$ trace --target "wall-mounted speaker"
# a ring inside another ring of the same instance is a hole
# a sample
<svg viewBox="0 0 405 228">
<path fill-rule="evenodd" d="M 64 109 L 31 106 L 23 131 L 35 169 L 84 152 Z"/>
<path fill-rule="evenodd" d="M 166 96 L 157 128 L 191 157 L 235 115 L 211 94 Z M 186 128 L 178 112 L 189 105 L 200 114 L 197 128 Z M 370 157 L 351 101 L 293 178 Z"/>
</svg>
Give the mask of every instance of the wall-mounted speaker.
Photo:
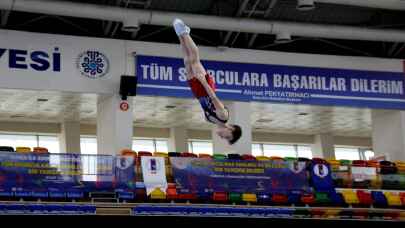
<svg viewBox="0 0 405 228">
<path fill-rule="evenodd" d="M 120 88 L 119 92 L 122 97 L 123 100 L 126 100 L 128 96 L 136 96 L 137 92 L 137 77 L 135 76 L 130 76 L 125 75 L 121 76 L 120 84 Z"/>
</svg>

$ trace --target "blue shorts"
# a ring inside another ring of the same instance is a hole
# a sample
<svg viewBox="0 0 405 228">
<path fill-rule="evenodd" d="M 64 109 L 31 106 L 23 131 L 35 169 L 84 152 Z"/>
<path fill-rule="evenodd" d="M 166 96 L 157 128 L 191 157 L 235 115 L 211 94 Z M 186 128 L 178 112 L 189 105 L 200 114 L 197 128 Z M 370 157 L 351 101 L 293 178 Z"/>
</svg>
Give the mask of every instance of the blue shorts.
<svg viewBox="0 0 405 228">
<path fill-rule="evenodd" d="M 223 120 L 218 117 L 216 111 L 216 109 L 212 102 L 212 100 L 209 96 L 199 97 L 198 99 L 202 108 L 204 112 L 205 117 L 207 121 L 212 123 L 215 124 L 224 124 L 228 121 L 227 120 Z"/>
</svg>

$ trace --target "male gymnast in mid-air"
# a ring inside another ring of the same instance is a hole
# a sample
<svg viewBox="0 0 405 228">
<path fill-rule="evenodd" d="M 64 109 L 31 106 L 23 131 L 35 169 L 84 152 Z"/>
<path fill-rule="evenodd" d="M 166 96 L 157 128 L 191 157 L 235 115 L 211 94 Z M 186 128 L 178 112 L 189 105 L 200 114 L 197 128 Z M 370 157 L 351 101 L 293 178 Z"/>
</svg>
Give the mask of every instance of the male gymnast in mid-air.
<svg viewBox="0 0 405 228">
<path fill-rule="evenodd" d="M 190 87 L 194 95 L 199 101 L 204 112 L 207 121 L 216 125 L 217 127 L 217 134 L 223 139 L 227 140 L 229 144 L 233 144 L 238 141 L 242 134 L 241 127 L 237 125 L 227 124 L 229 117 L 229 111 L 217 97 L 215 91 L 215 84 L 211 75 L 207 73 L 200 61 L 199 51 L 196 45 L 190 35 L 190 29 L 181 19 L 175 19 L 173 22 L 174 29 L 179 38 L 184 58 L 184 62 L 186 70 L 187 79 Z"/>
</svg>

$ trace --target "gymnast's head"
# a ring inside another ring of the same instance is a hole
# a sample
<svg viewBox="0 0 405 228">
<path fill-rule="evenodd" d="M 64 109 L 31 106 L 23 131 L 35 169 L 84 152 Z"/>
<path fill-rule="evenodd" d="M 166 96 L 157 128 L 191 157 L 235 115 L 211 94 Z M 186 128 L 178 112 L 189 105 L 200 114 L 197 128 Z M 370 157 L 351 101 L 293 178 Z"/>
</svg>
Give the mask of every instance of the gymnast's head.
<svg viewBox="0 0 405 228">
<path fill-rule="evenodd" d="M 235 143 L 239 140 L 242 135 L 242 130 L 240 126 L 239 125 L 227 124 L 223 126 L 219 126 L 217 130 L 217 135 L 223 139 L 227 140 L 230 145 L 231 143 L 231 145 Z"/>
</svg>

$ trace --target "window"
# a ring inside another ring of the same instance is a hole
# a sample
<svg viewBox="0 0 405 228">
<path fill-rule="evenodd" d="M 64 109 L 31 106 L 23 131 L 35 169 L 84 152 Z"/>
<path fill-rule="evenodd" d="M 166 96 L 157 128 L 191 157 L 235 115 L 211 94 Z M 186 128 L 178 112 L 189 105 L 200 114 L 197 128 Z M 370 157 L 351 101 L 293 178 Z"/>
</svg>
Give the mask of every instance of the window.
<svg viewBox="0 0 405 228">
<path fill-rule="evenodd" d="M 335 155 L 336 159 L 341 160 L 339 159 L 354 160 L 359 160 L 360 158 L 359 152 L 357 148 L 352 148 L 336 147 L 335 150 Z"/>
<path fill-rule="evenodd" d="M 85 136 L 80 138 L 81 155 L 82 169 L 83 174 L 82 177 L 83 181 L 96 181 L 97 179 L 97 139 L 98 138 L 89 136 L 89 137 Z"/>
<path fill-rule="evenodd" d="M 50 153 L 60 153 L 60 151 L 59 138 L 56 136 L 44 136 L 40 135 L 39 137 L 38 135 L 38 145 L 39 147 L 43 147 L 47 148 Z"/>
<path fill-rule="evenodd" d="M 264 156 L 268 156 L 268 157 L 272 156 L 287 157 L 296 157 L 295 149 L 293 145 L 280 145 L 264 144 L 263 147 L 263 152 Z"/>
<path fill-rule="evenodd" d="M 80 144 L 81 154 L 97 154 L 97 138 L 95 137 L 81 137 L 80 140 Z"/>
<path fill-rule="evenodd" d="M 188 147 L 189 152 L 196 154 L 200 154 L 200 153 L 204 154 L 208 154 L 212 155 L 213 153 L 213 143 L 210 141 L 194 140 L 190 140 L 188 143 Z"/>
<path fill-rule="evenodd" d="M 156 147 L 156 151 L 161 152 L 168 152 L 168 141 L 166 140 L 156 140 L 155 143 Z"/>
<path fill-rule="evenodd" d="M 15 149 L 22 146 L 26 147 L 30 147 L 32 149 L 35 147 L 43 147 L 47 148 L 50 153 L 51 154 L 49 158 L 51 166 L 58 167 L 60 164 L 60 160 L 59 155 L 54 155 L 60 153 L 59 140 L 58 136 L 54 135 L 40 135 L 18 134 L 0 134 L 0 145 L 9 146 L 13 147 Z"/>
<path fill-rule="evenodd" d="M 303 157 L 312 159 L 312 153 L 311 146 L 305 145 L 297 145 L 297 149 L 298 157 Z"/>
<path fill-rule="evenodd" d="M 364 156 L 365 161 L 366 160 L 370 160 L 375 156 L 374 152 L 368 149 L 365 150 L 360 152 L 363 152 Z"/>
<path fill-rule="evenodd" d="M 133 142 L 132 149 L 136 151 L 147 151 L 152 152 L 156 151 L 154 144 L 154 141 L 151 139 L 134 139 Z"/>
<path fill-rule="evenodd" d="M 56 136 L 44 136 L 40 135 L 39 137 L 38 135 L 38 146 L 47 148 L 50 153 L 50 165 L 56 167 L 58 167 L 60 164 L 60 155 L 58 155 L 60 152 L 59 142 L 59 138 Z"/>
<path fill-rule="evenodd" d="M 252 155 L 257 156 L 266 156 L 271 157 L 269 156 L 288 157 L 303 157 L 312 158 L 312 154 L 311 147 L 308 145 L 283 144 L 273 144 L 259 143 L 256 143 L 252 144 Z"/>
<path fill-rule="evenodd" d="M 263 144 L 252 144 L 252 155 L 255 156 L 262 156 L 263 154 Z"/>
<path fill-rule="evenodd" d="M 16 148 L 17 147 L 22 147 L 20 146 L 29 147 L 32 149 L 32 148 L 38 146 L 37 137 L 34 135 L 19 135 L 3 134 L 5 135 L 0 135 L 0 143 L 1 145 L 14 147 L 15 150 Z"/>
<path fill-rule="evenodd" d="M 50 153 L 60 153 L 59 142 L 58 136 L 54 135 L 44 136 L 46 135 L 38 135 L 18 134 L 0 134 L 0 145 L 5 146 L 10 146 L 14 148 L 23 146 L 25 147 L 29 147 L 33 150 L 33 147 L 38 147 L 38 146 L 47 148 L 48 149 Z"/>
<path fill-rule="evenodd" d="M 157 139 L 153 138 L 149 139 L 141 138 L 137 138 L 133 140 L 132 146 L 132 150 L 136 151 L 140 151 L 159 152 L 168 152 L 168 141 L 163 139 Z"/>
<path fill-rule="evenodd" d="M 80 140 L 81 140 L 80 145 L 81 146 L 82 162 L 83 171 L 84 175 L 82 176 L 84 181 L 96 181 L 97 177 L 97 163 L 98 165 L 97 156 L 97 138 L 93 136 L 82 136 Z M 132 150 L 139 151 L 145 151 L 156 152 L 154 151 L 163 152 L 168 152 L 168 144 L 167 140 L 161 139 L 133 139 Z M 99 162 L 103 159 L 100 157 Z"/>
<path fill-rule="evenodd" d="M 359 160 L 370 160 L 373 156 L 374 158 L 374 153 L 372 150 L 364 148 L 348 147 L 335 147 L 335 155 L 336 159 Z"/>
</svg>

